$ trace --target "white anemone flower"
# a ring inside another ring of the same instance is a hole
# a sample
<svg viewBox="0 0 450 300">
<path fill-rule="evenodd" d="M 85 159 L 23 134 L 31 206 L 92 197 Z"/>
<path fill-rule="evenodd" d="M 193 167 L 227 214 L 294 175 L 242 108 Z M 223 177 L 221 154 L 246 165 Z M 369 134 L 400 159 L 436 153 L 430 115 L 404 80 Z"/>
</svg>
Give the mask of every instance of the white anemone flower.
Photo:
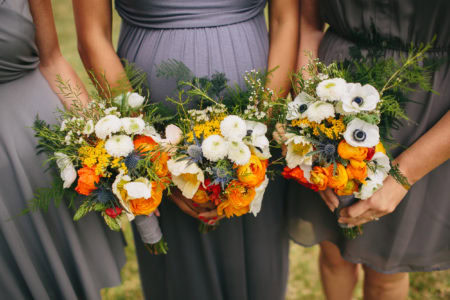
<svg viewBox="0 0 450 300">
<path fill-rule="evenodd" d="M 85 135 L 89 135 L 93 133 L 94 131 L 94 124 L 93 120 L 89 120 L 85 125 L 85 126 L 82 132 Z"/>
<path fill-rule="evenodd" d="M 307 110 L 310 102 L 313 100 L 311 96 L 304 92 L 299 93 L 294 100 L 288 103 L 287 113 L 286 118 L 288 120 L 294 120 L 306 117 L 305 113 Z"/>
<path fill-rule="evenodd" d="M 132 108 L 137 108 L 143 105 L 145 98 L 137 93 L 130 93 L 127 95 L 128 105 Z"/>
<path fill-rule="evenodd" d="M 285 143 L 287 146 L 287 151 L 286 158 L 287 166 L 292 169 L 298 166 L 305 165 L 312 165 L 312 156 L 307 154 L 313 150 L 311 143 L 304 138 L 306 137 L 296 135 L 287 139 Z"/>
<path fill-rule="evenodd" d="M 57 152 L 54 154 L 56 158 L 56 163 L 58 167 L 60 170 L 60 174 L 61 178 L 63 181 L 63 188 L 69 188 L 77 178 L 77 173 L 74 167 L 72 162 L 66 154 L 59 152 Z"/>
<path fill-rule="evenodd" d="M 386 174 L 387 177 L 387 175 L 391 169 L 390 161 L 389 157 L 385 154 L 381 152 L 376 152 L 372 158 L 371 161 L 372 162 L 375 164 L 376 170 L 378 170 Z"/>
<path fill-rule="evenodd" d="M 230 115 L 223 119 L 220 124 L 220 129 L 223 136 L 227 139 L 231 141 L 240 141 L 245 137 L 247 133 L 247 129 L 245 121 L 241 118 L 235 115 Z"/>
<path fill-rule="evenodd" d="M 311 121 L 319 123 L 325 119 L 330 117 L 334 117 L 335 116 L 335 112 L 334 107 L 333 105 L 324 101 L 318 101 L 310 104 L 308 108 L 305 113 L 305 114 L 309 121 Z"/>
<path fill-rule="evenodd" d="M 112 134 L 120 131 L 122 127 L 122 123 L 121 121 L 117 116 L 113 115 L 108 115 L 99 120 L 95 126 L 95 131 L 96 135 L 98 138 L 103 140 L 112 135 Z"/>
<path fill-rule="evenodd" d="M 228 143 L 228 155 L 227 153 L 228 158 L 232 161 L 237 165 L 243 165 L 247 164 L 250 159 L 251 155 L 251 152 L 249 148 L 244 142 L 240 141 L 232 141 Z"/>
<path fill-rule="evenodd" d="M 344 137 L 347 143 L 355 147 L 365 147 L 370 148 L 376 146 L 379 142 L 379 130 L 378 126 L 368 123 L 358 118 L 353 119 L 347 126 L 346 130 L 344 133 Z"/>
<path fill-rule="evenodd" d="M 311 178 L 312 164 L 303 164 L 299 166 L 302 171 L 303 171 L 304 177 L 309 183 L 313 183 L 311 182 Z"/>
<path fill-rule="evenodd" d="M 372 86 L 368 84 L 363 86 L 359 83 L 347 83 L 347 92 L 342 98 L 342 108 L 345 112 L 350 113 L 357 113 L 363 111 L 371 111 L 376 109 L 377 105 L 380 100 L 380 96 L 377 90 Z"/>
<path fill-rule="evenodd" d="M 342 97 L 346 92 L 346 82 L 344 79 L 340 78 L 332 78 L 334 79 L 329 79 L 321 81 L 318 85 L 316 89 L 317 96 L 322 100 L 327 101 L 338 101 L 342 99 Z"/>
<path fill-rule="evenodd" d="M 144 132 L 146 125 L 144 120 L 136 117 L 134 118 L 126 117 L 128 118 L 123 118 L 121 119 L 122 125 L 123 130 L 129 135 L 136 134 L 141 134 Z"/>
<path fill-rule="evenodd" d="M 197 164 L 192 163 L 188 160 L 178 160 L 170 159 L 167 163 L 168 168 L 172 176 L 172 180 L 175 185 L 179 188 L 183 196 L 189 199 L 192 199 L 199 187 L 204 181 L 204 176 L 203 171 L 199 168 Z"/>
<path fill-rule="evenodd" d="M 253 214 L 256 218 L 261 209 L 263 199 L 265 191 L 269 182 L 269 180 L 267 176 L 266 176 L 264 181 L 258 186 L 255 189 L 255 194 L 254 198 L 250 204 L 249 207 L 250 208 L 249 212 Z"/>
<path fill-rule="evenodd" d="M 264 123 L 253 121 L 246 121 L 248 139 L 246 137 L 245 142 L 250 148 L 253 153 L 262 159 L 267 159 L 271 157 L 270 152 L 269 141 L 266 135 L 267 131 L 267 127 Z"/>
<path fill-rule="evenodd" d="M 219 135 L 211 135 L 206 138 L 202 143 L 202 148 L 203 156 L 207 159 L 213 162 L 216 162 L 226 157 L 226 156 L 228 152 L 228 144 L 226 140 L 222 137 Z"/>
<path fill-rule="evenodd" d="M 125 157 L 134 150 L 134 145 L 132 140 L 130 136 L 124 135 L 115 135 L 108 139 L 105 144 L 105 148 L 108 154 L 114 157 Z"/>
<path fill-rule="evenodd" d="M 143 177 L 139 178 L 134 181 L 124 184 L 124 189 L 126 190 L 128 197 L 128 199 L 132 200 L 135 199 L 140 199 L 142 198 L 147 199 L 151 198 L 152 184 L 147 178 L 141 178 Z"/>
</svg>

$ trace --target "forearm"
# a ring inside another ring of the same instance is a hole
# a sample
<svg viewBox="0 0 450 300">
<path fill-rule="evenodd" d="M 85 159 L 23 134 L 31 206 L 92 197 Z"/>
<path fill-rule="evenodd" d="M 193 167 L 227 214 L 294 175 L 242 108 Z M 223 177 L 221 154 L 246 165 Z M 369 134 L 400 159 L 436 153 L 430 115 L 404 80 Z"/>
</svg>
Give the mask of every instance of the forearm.
<svg viewBox="0 0 450 300">
<path fill-rule="evenodd" d="M 409 183 L 413 184 L 419 180 L 440 165 L 446 162 L 450 157 L 450 112 L 447 112 L 437 123 L 404 152 L 395 159 L 394 163 L 398 164 L 401 170 L 408 179 Z"/>
<path fill-rule="evenodd" d="M 280 96 L 284 96 L 289 92 L 291 84 L 289 75 L 295 70 L 297 57 L 298 47 L 299 13 L 298 1 L 285 1 L 289 3 L 282 3 L 283 11 L 278 7 L 269 6 L 270 10 L 270 29 L 269 33 L 270 43 L 268 61 L 268 69 L 271 70 L 277 68 L 271 75 L 270 82 L 268 83 L 268 87 L 279 93 Z"/>
</svg>

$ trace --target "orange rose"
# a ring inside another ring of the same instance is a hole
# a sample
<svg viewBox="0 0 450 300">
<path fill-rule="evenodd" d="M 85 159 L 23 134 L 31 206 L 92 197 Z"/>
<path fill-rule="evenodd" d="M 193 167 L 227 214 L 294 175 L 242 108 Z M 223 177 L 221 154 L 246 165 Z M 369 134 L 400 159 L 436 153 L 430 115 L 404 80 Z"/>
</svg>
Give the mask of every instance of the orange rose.
<svg viewBox="0 0 450 300">
<path fill-rule="evenodd" d="M 154 165 L 156 174 L 159 177 L 163 177 L 167 176 L 168 172 L 167 162 L 169 159 L 169 155 L 165 152 L 158 152 L 154 153 L 149 153 L 149 155 L 152 155 L 151 161 L 155 163 Z M 135 150 L 138 150 L 143 153 L 150 152 L 154 150 L 159 145 L 151 137 L 145 136 L 137 136 L 134 140 L 134 144 Z"/>
<path fill-rule="evenodd" d="M 344 159 L 352 159 L 361 161 L 365 159 L 366 159 L 368 152 L 368 148 L 362 147 L 354 147 L 350 145 L 344 140 L 343 140 L 339 143 L 337 151 L 340 157 Z"/>
<path fill-rule="evenodd" d="M 207 193 L 205 189 L 201 186 L 200 187 L 195 194 L 192 199 L 192 201 L 197 202 L 195 203 L 201 204 L 205 203 L 209 201 L 209 198 Z"/>
<path fill-rule="evenodd" d="M 253 200 L 256 193 L 254 188 L 250 188 L 245 186 L 241 183 L 239 181 L 233 180 L 228 186 L 225 192 L 227 195 L 227 200 L 220 203 L 217 209 L 218 215 L 222 215 L 225 213 L 226 217 L 239 216 L 248 213 L 250 204 Z"/>
<path fill-rule="evenodd" d="M 358 185 L 352 180 L 348 180 L 347 184 L 345 186 L 340 189 L 335 189 L 335 193 L 340 196 L 352 195 L 354 192 L 358 191 Z"/>
<path fill-rule="evenodd" d="M 329 175 L 330 174 L 328 169 L 317 166 L 315 166 L 311 172 L 311 179 L 310 177 L 311 182 L 315 184 L 317 186 L 318 190 L 325 190 L 327 187 Z"/>
<path fill-rule="evenodd" d="M 99 181 L 101 176 L 97 175 L 96 176 L 95 168 L 96 166 L 91 167 L 83 166 L 83 168 L 79 169 L 77 173 L 78 173 L 78 183 L 75 189 L 75 191 L 79 193 L 80 194 L 88 196 L 89 195 L 95 190 L 97 189 L 96 185 Z"/>
<path fill-rule="evenodd" d="M 330 165 L 328 168 L 329 174 L 328 182 L 328 186 L 331 188 L 340 189 L 346 186 L 346 185 L 348 181 L 348 176 L 346 170 L 346 169 L 342 164 L 338 163 L 337 164 L 336 172 L 334 175 L 334 165 Z"/>
<path fill-rule="evenodd" d="M 255 187 L 260 185 L 264 181 L 266 172 L 266 164 L 261 161 L 257 156 L 251 155 L 249 162 L 245 165 L 238 167 L 237 172 L 237 177 L 239 181 L 246 185 L 250 187 Z"/>
<path fill-rule="evenodd" d="M 365 182 L 364 181 L 367 176 L 367 167 L 365 162 L 363 161 L 350 160 L 350 164 L 348 164 L 346 169 L 348 176 L 349 179 L 355 179 L 361 182 Z"/>
<path fill-rule="evenodd" d="M 162 194 L 164 189 L 164 185 L 162 183 L 152 182 L 152 186 L 151 197 L 147 199 L 143 198 L 129 200 L 130 208 L 131 212 L 135 215 L 148 215 L 155 211 L 161 202 L 162 198 Z"/>
<path fill-rule="evenodd" d="M 375 147 L 375 152 L 381 152 L 385 154 L 386 154 L 386 151 L 382 143 L 380 141 Z"/>
</svg>

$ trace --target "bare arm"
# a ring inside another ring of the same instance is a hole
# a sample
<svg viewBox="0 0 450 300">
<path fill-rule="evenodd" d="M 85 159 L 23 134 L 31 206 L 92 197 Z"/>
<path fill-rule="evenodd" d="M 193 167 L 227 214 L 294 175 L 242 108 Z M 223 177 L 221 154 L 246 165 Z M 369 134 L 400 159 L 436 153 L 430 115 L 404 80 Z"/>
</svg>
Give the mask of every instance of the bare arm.
<svg viewBox="0 0 450 300">
<path fill-rule="evenodd" d="M 69 83 L 73 86 L 78 86 L 81 92 L 80 99 L 85 105 L 88 101 L 88 95 L 81 81 L 71 66 L 62 55 L 59 45 L 52 11 L 51 0 L 32 0 L 34 1 L 29 1 L 30 9 L 36 29 L 36 43 L 39 50 L 40 60 L 40 71 L 48 82 L 51 88 L 58 96 L 65 107 L 69 108 L 71 104 L 68 99 L 59 94 L 58 84 L 56 81 L 57 75 L 61 76 L 62 80 Z"/>
<path fill-rule="evenodd" d="M 78 48 L 80 56 L 86 69 L 90 74 L 91 78 L 95 77 L 94 83 L 100 83 L 97 87 L 99 91 L 105 93 L 107 86 L 106 81 L 112 87 L 117 87 L 119 83 L 124 81 L 125 75 L 124 69 L 120 60 L 115 51 L 112 41 L 112 5 L 111 0 L 73 0 L 74 13 L 77 31 L 78 44 Z M 128 85 L 125 89 L 132 89 L 128 82 L 125 81 Z"/>
<path fill-rule="evenodd" d="M 291 84 L 289 74 L 295 70 L 296 58 L 298 50 L 299 13 L 299 0 L 273 0 L 269 2 L 269 42 L 268 69 L 279 68 L 273 73 L 268 87 L 277 92 L 282 92 L 281 96 L 285 95 L 289 92 Z"/>
</svg>

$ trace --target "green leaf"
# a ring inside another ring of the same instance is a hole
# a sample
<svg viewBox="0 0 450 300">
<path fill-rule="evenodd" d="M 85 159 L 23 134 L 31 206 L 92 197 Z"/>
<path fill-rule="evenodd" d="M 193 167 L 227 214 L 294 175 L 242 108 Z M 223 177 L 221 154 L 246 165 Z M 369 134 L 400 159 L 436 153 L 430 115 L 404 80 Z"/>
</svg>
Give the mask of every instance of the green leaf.
<svg viewBox="0 0 450 300">
<path fill-rule="evenodd" d="M 116 231 L 120 231 L 121 229 L 120 223 L 117 218 L 113 218 L 109 216 L 104 212 L 102 212 L 102 215 L 105 221 L 105 222 L 111 230 Z"/>
</svg>

